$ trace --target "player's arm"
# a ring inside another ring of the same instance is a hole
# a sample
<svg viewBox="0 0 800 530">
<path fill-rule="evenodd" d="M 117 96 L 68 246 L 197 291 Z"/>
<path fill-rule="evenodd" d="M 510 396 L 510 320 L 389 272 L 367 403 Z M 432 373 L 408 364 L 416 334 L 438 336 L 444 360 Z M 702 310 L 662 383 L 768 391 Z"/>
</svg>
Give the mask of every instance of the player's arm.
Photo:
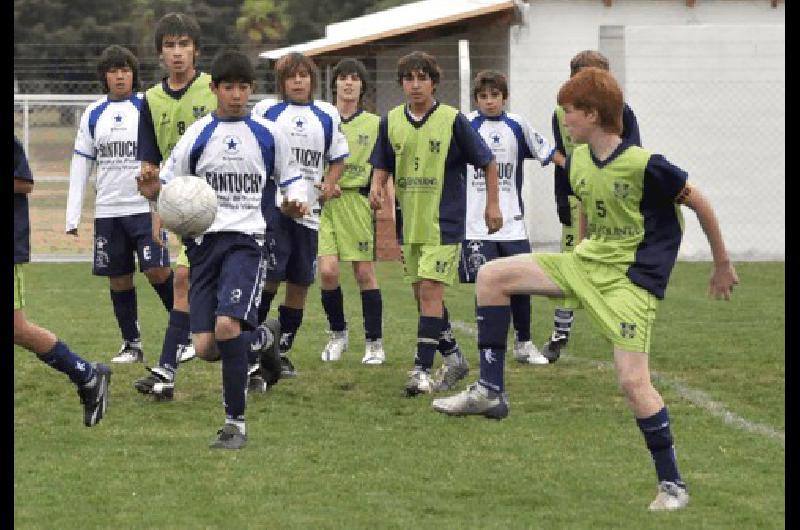
<svg viewBox="0 0 800 530">
<path fill-rule="evenodd" d="M 501 229 L 503 225 L 503 218 L 499 204 L 499 184 L 497 164 L 493 158 L 483 169 L 485 174 L 486 184 L 486 204 L 484 214 L 485 221 L 489 234 L 495 233 Z"/>
<path fill-rule="evenodd" d="M 14 177 L 14 193 L 25 194 L 30 194 L 33 190 L 34 185 L 33 181 L 18 179 L 20 178 Z"/>
<path fill-rule="evenodd" d="M 341 189 L 338 184 L 339 181 L 344 171 L 344 159 L 347 157 L 343 157 L 335 161 L 329 162 L 327 170 L 323 178 L 322 189 L 321 187 L 323 200 L 327 200 L 333 198 L 341 197 Z"/>
<path fill-rule="evenodd" d="M 83 114 L 75 140 L 73 154 L 70 165 L 69 184 L 66 212 L 66 224 L 65 229 L 66 233 L 77 237 L 84 197 L 86 184 L 95 164 L 96 158 L 96 152 L 88 125 L 89 113 L 88 109 Z"/>
<path fill-rule="evenodd" d="M 471 125 L 466 116 L 459 112 L 453 124 L 453 138 L 458 146 L 460 152 L 464 154 L 465 162 L 484 170 L 486 187 L 486 204 L 484 212 L 484 217 L 489 235 L 498 231 L 503 227 L 503 219 L 499 204 L 499 183 L 497 166 L 492 152 L 486 144 L 483 138 Z"/>
<path fill-rule="evenodd" d="M 719 224 L 712 206 L 706 196 L 697 188 L 687 183 L 677 197 L 677 202 L 686 206 L 694 211 L 710 245 L 714 266 L 709 283 L 708 294 L 717 299 L 722 298 L 729 301 L 734 285 L 739 283 L 738 277 L 726 249 Z"/>
<path fill-rule="evenodd" d="M 390 172 L 394 170 L 395 162 L 394 152 L 390 144 L 388 136 L 388 120 L 387 116 L 382 116 L 379 124 L 377 137 L 371 154 L 369 158 L 369 162 L 373 168 L 370 186 L 369 198 L 371 209 L 376 210 L 381 209 L 383 202 L 383 195 Z"/>
<path fill-rule="evenodd" d="M 137 134 L 137 160 L 142 162 L 141 167 L 140 180 L 157 180 L 159 175 L 159 168 L 162 158 L 158 145 L 155 128 L 152 118 L 147 97 L 145 95 L 142 100 L 142 104 L 139 115 L 139 120 Z"/>
</svg>

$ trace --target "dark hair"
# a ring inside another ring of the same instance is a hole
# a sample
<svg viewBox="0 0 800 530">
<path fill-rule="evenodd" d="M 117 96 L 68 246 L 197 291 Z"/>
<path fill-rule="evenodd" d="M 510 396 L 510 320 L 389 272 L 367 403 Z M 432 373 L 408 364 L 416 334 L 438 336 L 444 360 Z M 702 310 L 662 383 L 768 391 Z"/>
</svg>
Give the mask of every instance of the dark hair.
<svg viewBox="0 0 800 530">
<path fill-rule="evenodd" d="M 217 53 L 212 62 L 210 68 L 210 74 L 212 78 L 212 82 L 216 87 L 222 82 L 245 82 L 253 85 L 255 78 L 255 71 L 249 58 L 243 53 L 235 49 L 224 49 Z"/>
<path fill-rule="evenodd" d="M 367 92 L 368 86 L 368 75 L 365 67 L 361 61 L 351 58 L 346 58 L 337 63 L 333 69 L 330 81 L 330 88 L 335 98 L 336 94 L 336 79 L 341 75 L 356 74 L 361 81 L 361 89 L 360 96 L 363 96 Z"/>
<path fill-rule="evenodd" d="M 570 62 L 570 66 L 571 76 L 574 76 L 581 68 L 590 67 L 596 67 L 608 71 L 609 69 L 609 61 L 603 54 L 595 50 L 583 50 L 573 57 Z"/>
<path fill-rule="evenodd" d="M 499 72 L 491 70 L 483 70 L 478 73 L 473 82 L 472 93 L 474 101 L 477 101 L 479 92 L 485 89 L 497 88 L 501 92 L 504 100 L 508 98 L 508 84 L 506 76 Z"/>
<path fill-rule="evenodd" d="M 285 92 L 285 81 L 299 70 L 304 68 L 309 74 L 311 83 L 309 99 L 313 99 L 318 77 L 318 70 L 313 60 L 299 52 L 291 52 L 279 58 L 276 63 L 275 68 L 279 94 L 282 100 L 286 100 L 287 96 Z"/>
<path fill-rule="evenodd" d="M 110 45 L 102 51 L 97 64 L 97 72 L 105 93 L 109 93 L 110 89 L 107 82 L 106 75 L 108 71 L 114 68 L 124 67 L 128 67 L 132 70 L 133 76 L 132 90 L 135 91 L 139 89 L 139 64 L 137 59 L 131 51 L 123 46 L 115 45 Z"/>
<path fill-rule="evenodd" d="M 415 51 L 400 58 L 397 64 L 397 82 L 402 85 L 403 78 L 415 70 L 426 73 L 431 80 L 434 86 L 440 82 L 441 76 L 441 70 L 433 56 L 425 52 L 419 51 Z"/>
<path fill-rule="evenodd" d="M 198 24 L 194 18 L 183 13 L 172 12 L 164 15 L 158 22 L 155 29 L 155 47 L 158 54 L 162 52 L 163 38 L 168 35 L 177 36 L 188 36 L 192 41 L 196 51 L 200 49 L 200 29 Z"/>
<path fill-rule="evenodd" d="M 563 84 L 558 93 L 557 101 L 562 107 L 569 104 L 585 112 L 595 110 L 598 114 L 600 127 L 607 132 L 621 134 L 622 130 L 623 95 L 620 86 L 612 75 L 604 69 L 595 67 L 583 67 L 576 74 Z"/>
</svg>

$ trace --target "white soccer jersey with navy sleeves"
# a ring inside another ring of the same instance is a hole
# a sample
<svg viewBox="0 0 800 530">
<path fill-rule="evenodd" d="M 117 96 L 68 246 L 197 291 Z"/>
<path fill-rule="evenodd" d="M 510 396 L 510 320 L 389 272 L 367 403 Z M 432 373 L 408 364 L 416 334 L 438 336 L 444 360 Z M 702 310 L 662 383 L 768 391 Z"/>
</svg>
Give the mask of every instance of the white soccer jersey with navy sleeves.
<svg viewBox="0 0 800 530">
<path fill-rule="evenodd" d="M 297 104 L 284 101 L 276 103 L 272 100 L 263 100 L 254 106 L 252 113 L 277 124 L 285 133 L 291 149 L 303 175 L 309 199 L 309 214 L 295 221 L 301 224 L 318 231 L 321 208 L 319 201 L 320 191 L 314 186 L 321 183 L 325 174 L 326 163 L 342 161 L 350 154 L 345 136 L 341 131 L 341 120 L 338 110 L 327 102 L 315 100 L 308 104 Z M 280 193 L 276 199 L 279 204 L 282 199 Z"/>
<path fill-rule="evenodd" d="M 537 159 L 543 166 L 550 163 L 555 148 L 523 118 L 517 114 L 504 112 L 496 117 L 485 116 L 478 111 L 473 111 L 467 116 L 472 126 L 481 136 L 494 154 L 498 169 L 499 201 L 503 219 L 503 228 L 490 236 L 483 217 L 486 203 L 486 188 L 484 171 L 468 165 L 467 186 L 467 204 L 466 239 L 505 241 L 528 239 L 527 231 L 524 223 L 522 194 L 524 159 Z"/>
<path fill-rule="evenodd" d="M 266 226 L 262 211 L 262 199 L 272 202 L 276 187 L 270 185 L 270 178 L 288 199 L 308 202 L 301 172 L 291 153 L 284 133 L 272 123 L 254 116 L 225 119 L 217 118 L 215 113 L 211 113 L 193 123 L 180 139 L 160 173 L 160 180 L 164 185 L 178 175 L 193 175 L 205 179 L 216 192 L 218 207 L 216 219 L 206 232 L 231 231 L 254 235 L 263 235 Z"/>
<path fill-rule="evenodd" d="M 95 218 L 118 217 L 149 212 L 148 201 L 137 191 L 136 178 L 140 171 L 140 162 L 136 160 L 139 114 L 142 102 L 142 94 L 136 94 L 126 99 L 115 101 L 105 96 L 89 105 L 82 115 L 74 144 L 74 150 L 70 170 L 70 179 L 66 215 L 66 231 L 74 229 L 79 225 L 86 184 L 93 169 L 97 168 L 96 181 Z"/>
</svg>

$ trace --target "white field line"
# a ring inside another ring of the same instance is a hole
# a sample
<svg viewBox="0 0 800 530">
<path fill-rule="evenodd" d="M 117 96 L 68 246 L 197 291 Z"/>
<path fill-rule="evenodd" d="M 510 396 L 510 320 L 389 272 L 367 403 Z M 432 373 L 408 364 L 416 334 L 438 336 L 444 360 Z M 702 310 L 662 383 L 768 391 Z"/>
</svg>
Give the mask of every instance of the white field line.
<svg viewBox="0 0 800 530">
<path fill-rule="evenodd" d="M 680 381 L 656 372 L 651 372 L 651 376 L 655 381 L 676 391 L 680 397 L 705 410 L 713 416 L 720 418 L 727 424 L 745 431 L 777 440 L 785 447 L 785 433 L 775 429 L 771 426 L 750 421 L 728 410 L 723 403 L 714 400 L 705 392 L 690 387 Z M 459 321 L 451 320 L 452 327 L 476 337 L 477 331 L 476 326 Z M 570 358 L 583 362 L 588 362 L 596 366 L 614 369 L 613 363 L 608 361 L 585 360 L 575 356 Z"/>
</svg>

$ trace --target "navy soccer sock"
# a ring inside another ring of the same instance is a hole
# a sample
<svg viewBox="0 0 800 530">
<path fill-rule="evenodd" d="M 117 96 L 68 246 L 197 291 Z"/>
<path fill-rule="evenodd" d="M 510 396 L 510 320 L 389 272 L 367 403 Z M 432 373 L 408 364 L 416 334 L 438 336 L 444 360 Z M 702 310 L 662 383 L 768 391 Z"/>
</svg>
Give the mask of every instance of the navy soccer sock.
<svg viewBox="0 0 800 530">
<path fill-rule="evenodd" d="M 650 451 L 655 465 L 658 481 L 670 481 L 685 486 L 678 471 L 667 408 L 663 408 L 652 416 L 645 418 L 637 418 L 636 422 L 644 436 L 647 447 Z"/>
<path fill-rule="evenodd" d="M 302 322 L 303 316 L 303 309 L 292 308 L 281 304 L 279 307 L 279 320 L 281 328 L 280 347 L 281 356 L 285 356 L 291 349 L 298 330 Z"/>
<path fill-rule="evenodd" d="M 151 284 L 158 295 L 167 311 L 172 311 L 174 300 L 174 273 L 172 270 L 169 276 L 164 282 L 157 284 Z"/>
<path fill-rule="evenodd" d="M 510 306 L 480 306 L 476 309 L 478 329 L 478 344 L 480 359 L 480 374 L 479 383 L 489 389 L 499 392 L 504 392 L 504 364 L 506 348 L 506 341 L 511 315 Z"/>
<path fill-rule="evenodd" d="M 176 371 L 178 366 L 177 359 L 178 346 L 188 344 L 190 332 L 189 313 L 173 309 L 170 313 L 169 323 L 164 336 L 161 355 L 159 361 L 159 366 L 166 367 Z"/>
<path fill-rule="evenodd" d="M 513 324 L 516 332 L 516 338 L 518 342 L 525 342 L 531 340 L 531 307 L 529 295 L 511 295 L 510 300 Z"/>
<path fill-rule="evenodd" d="M 94 375 L 94 370 L 90 363 L 71 351 L 64 342 L 57 340 L 55 344 L 51 350 L 43 354 L 37 354 L 39 359 L 59 371 L 67 375 L 73 383 L 80 386 L 90 381 Z"/>
<path fill-rule="evenodd" d="M 246 394 L 246 389 L 248 378 L 248 353 L 250 349 L 250 333 L 243 333 L 232 339 L 226 340 L 216 340 L 221 355 L 222 367 L 223 392 L 224 406 L 227 418 L 238 421 L 244 421 Z"/>
<path fill-rule="evenodd" d="M 382 338 L 382 298 L 380 289 L 361 290 L 362 309 L 362 313 L 364 321 L 365 336 L 366 340 L 376 340 Z"/>
<path fill-rule="evenodd" d="M 447 357 L 454 353 L 458 350 L 458 345 L 453 332 L 452 329 L 449 318 L 449 313 L 446 306 L 443 303 L 442 329 L 437 347 L 438 351 L 442 354 L 443 357 Z"/>
<path fill-rule="evenodd" d="M 276 293 L 266 291 L 262 291 L 261 298 L 258 307 L 258 322 L 263 323 L 266 319 L 268 315 L 273 300 Z"/>
<path fill-rule="evenodd" d="M 111 290 L 110 295 L 115 315 L 121 332 L 124 339 L 129 342 L 138 341 L 140 337 L 138 321 L 136 292 L 134 288 L 122 291 Z"/>
<path fill-rule="evenodd" d="M 415 366 L 423 369 L 427 371 L 431 369 L 441 333 L 443 322 L 441 318 L 420 315 L 418 323 L 417 346 L 417 351 L 415 357 Z"/>
<path fill-rule="evenodd" d="M 330 331 L 344 331 L 346 328 L 346 323 L 343 305 L 343 296 L 340 285 L 334 289 L 330 290 L 321 289 L 321 301 L 329 323 Z"/>
</svg>

